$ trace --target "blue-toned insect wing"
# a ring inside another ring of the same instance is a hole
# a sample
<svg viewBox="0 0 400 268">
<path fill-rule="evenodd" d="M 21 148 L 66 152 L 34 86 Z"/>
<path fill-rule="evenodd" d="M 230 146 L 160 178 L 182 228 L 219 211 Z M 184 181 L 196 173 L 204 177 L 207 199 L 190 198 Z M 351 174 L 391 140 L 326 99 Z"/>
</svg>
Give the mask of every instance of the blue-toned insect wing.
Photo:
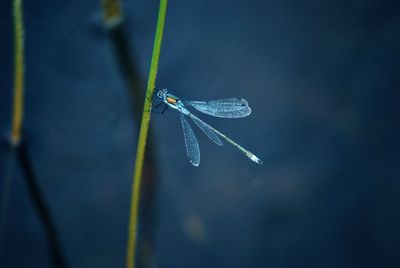
<svg viewBox="0 0 400 268">
<path fill-rule="evenodd" d="M 185 147 L 186 147 L 187 155 L 191 164 L 195 166 L 199 166 L 200 162 L 200 151 L 197 139 L 191 127 L 187 121 L 184 114 L 180 112 L 180 116 L 184 135 Z"/>
</svg>

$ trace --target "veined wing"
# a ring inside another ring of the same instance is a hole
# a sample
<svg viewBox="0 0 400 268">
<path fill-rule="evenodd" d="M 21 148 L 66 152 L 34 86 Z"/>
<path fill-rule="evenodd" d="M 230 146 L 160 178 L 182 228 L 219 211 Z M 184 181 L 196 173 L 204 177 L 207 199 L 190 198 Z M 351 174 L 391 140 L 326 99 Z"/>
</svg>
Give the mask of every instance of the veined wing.
<svg viewBox="0 0 400 268">
<path fill-rule="evenodd" d="M 184 135 L 184 139 L 187 153 L 189 159 L 192 165 L 197 166 L 200 164 L 200 152 L 198 143 L 194 133 L 192 129 L 186 119 L 184 114 L 180 112 L 180 116 Z"/>
<path fill-rule="evenodd" d="M 184 103 L 191 106 L 197 110 L 201 112 L 212 116 L 226 118 L 239 118 L 249 116 L 251 112 L 250 106 L 249 108 L 248 103 L 245 99 L 237 98 L 228 98 L 224 99 L 205 101 L 188 101 Z"/>
<path fill-rule="evenodd" d="M 221 140 L 211 127 L 207 124 L 192 114 L 190 112 L 189 116 L 197 125 L 209 138 L 217 144 L 221 146 L 223 145 L 223 142 Z"/>
</svg>

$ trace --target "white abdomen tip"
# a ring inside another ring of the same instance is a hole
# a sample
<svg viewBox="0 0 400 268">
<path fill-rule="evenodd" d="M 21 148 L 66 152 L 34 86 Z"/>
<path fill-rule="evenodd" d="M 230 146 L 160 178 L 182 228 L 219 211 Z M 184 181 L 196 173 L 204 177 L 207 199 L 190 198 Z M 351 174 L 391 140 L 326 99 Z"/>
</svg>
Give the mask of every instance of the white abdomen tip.
<svg viewBox="0 0 400 268">
<path fill-rule="evenodd" d="M 263 163 L 263 161 L 253 154 L 254 155 L 251 155 L 250 159 L 258 164 L 262 165 Z"/>
</svg>

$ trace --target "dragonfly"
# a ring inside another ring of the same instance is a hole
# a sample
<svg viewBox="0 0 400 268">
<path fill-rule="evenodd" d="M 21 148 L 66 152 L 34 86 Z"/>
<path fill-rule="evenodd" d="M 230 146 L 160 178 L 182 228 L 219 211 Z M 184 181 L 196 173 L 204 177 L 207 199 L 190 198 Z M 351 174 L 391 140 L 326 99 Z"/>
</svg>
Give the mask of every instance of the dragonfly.
<svg viewBox="0 0 400 268">
<path fill-rule="evenodd" d="M 229 98 L 206 101 L 182 101 L 177 97 L 169 93 L 167 89 L 156 89 L 154 96 L 154 100 L 158 102 L 157 107 L 164 104 L 163 110 L 160 112 L 163 113 L 169 107 L 180 112 L 180 118 L 182 126 L 187 155 L 191 164 L 194 166 L 199 166 L 200 162 L 200 151 L 197 139 L 189 123 L 186 118 L 190 118 L 213 142 L 220 146 L 224 145 L 220 138 L 223 139 L 235 147 L 256 163 L 262 165 L 263 161 L 254 154 L 225 135 L 203 121 L 187 109 L 189 106 L 202 113 L 216 117 L 225 118 L 240 118 L 245 117 L 251 114 L 251 110 L 246 100 L 241 98 Z"/>
</svg>

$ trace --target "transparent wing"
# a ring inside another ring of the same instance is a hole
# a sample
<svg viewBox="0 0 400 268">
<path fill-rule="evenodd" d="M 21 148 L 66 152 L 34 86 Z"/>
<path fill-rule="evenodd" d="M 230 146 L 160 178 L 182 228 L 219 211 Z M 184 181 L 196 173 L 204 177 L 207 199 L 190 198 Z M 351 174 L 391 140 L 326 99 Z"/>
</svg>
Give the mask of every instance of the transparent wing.
<svg viewBox="0 0 400 268">
<path fill-rule="evenodd" d="M 191 106 L 197 110 L 201 112 L 212 116 L 226 118 L 238 118 L 245 117 L 251 114 L 251 110 L 249 106 L 248 107 L 248 103 L 245 99 L 237 98 L 228 98 L 224 99 L 205 101 L 188 101 L 184 103 Z"/>
<path fill-rule="evenodd" d="M 221 146 L 223 145 L 223 142 L 221 140 L 211 127 L 207 124 L 192 114 L 189 114 L 190 117 L 205 134 L 213 141 L 217 144 Z"/>
<path fill-rule="evenodd" d="M 181 121 L 184 135 L 184 139 L 187 153 L 189 159 L 192 165 L 197 166 L 200 164 L 200 152 L 198 143 L 194 133 L 192 129 L 186 119 L 184 115 L 185 114 L 180 113 Z"/>
</svg>

